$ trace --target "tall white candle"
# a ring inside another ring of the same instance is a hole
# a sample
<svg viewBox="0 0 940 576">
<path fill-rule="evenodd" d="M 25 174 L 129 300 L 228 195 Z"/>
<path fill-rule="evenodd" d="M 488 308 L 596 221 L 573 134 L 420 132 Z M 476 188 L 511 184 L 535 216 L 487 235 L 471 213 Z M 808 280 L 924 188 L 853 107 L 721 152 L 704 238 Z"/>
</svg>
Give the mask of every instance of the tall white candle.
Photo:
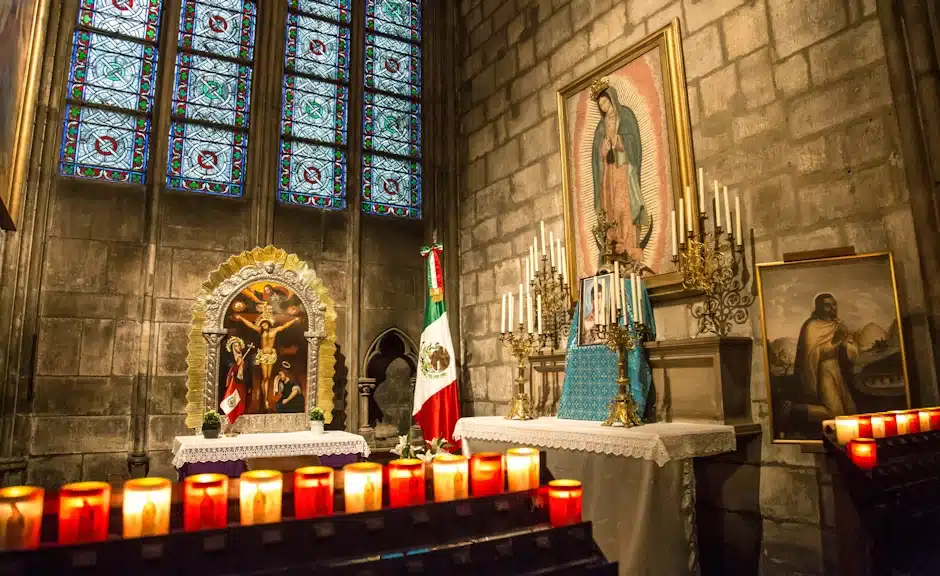
<svg viewBox="0 0 940 576">
<path fill-rule="evenodd" d="M 539 262 L 537 245 L 537 241 L 536 237 L 533 237 L 532 254 L 533 252 L 534 269 L 536 273 L 539 271 Z"/>
<path fill-rule="evenodd" d="M 599 303 L 599 285 L 598 280 L 595 276 L 594 283 L 594 300 L 593 304 L 594 310 L 594 321 L 595 325 L 601 324 L 600 316 Z"/>
<path fill-rule="evenodd" d="M 735 235 L 737 239 L 737 243 L 740 247 L 743 243 L 743 239 L 741 221 L 741 215 L 740 200 L 738 195 L 736 193 L 735 198 Z"/>
<path fill-rule="evenodd" d="M 645 324 L 645 308 L 643 296 L 643 283 L 642 278 L 638 276 L 637 279 L 637 306 L 639 310 L 639 316 L 641 324 Z"/>
<path fill-rule="evenodd" d="M 620 301 L 620 305 L 622 312 L 624 320 L 624 325 L 627 324 L 626 320 L 629 315 L 628 309 L 626 303 L 626 297 L 624 288 L 621 279 L 621 284 L 619 288 Z"/>
<path fill-rule="evenodd" d="M 508 327 L 507 331 L 511 333 L 514 331 L 513 316 L 514 304 L 513 300 L 513 296 L 511 292 L 509 292 L 505 295 L 508 297 Z"/>
<path fill-rule="evenodd" d="M 566 248 L 561 246 L 561 269 L 562 279 L 564 283 L 567 283 L 567 269 Z"/>
<path fill-rule="evenodd" d="M 689 231 L 694 231 L 693 218 L 693 209 L 691 199 L 691 191 L 689 186 L 686 186 L 685 191 L 686 219 L 687 224 Z"/>
<path fill-rule="evenodd" d="M 679 242 L 684 244 L 686 236 L 685 222 L 685 218 L 684 199 L 680 197 L 679 204 Z"/>
<path fill-rule="evenodd" d="M 634 300 L 633 304 L 635 312 L 635 319 L 640 322 L 642 322 L 641 310 L 640 308 L 639 291 L 640 275 L 634 275 L 633 290 L 633 296 Z"/>
<path fill-rule="evenodd" d="M 698 167 L 698 181 L 699 203 L 698 207 L 700 213 L 705 211 L 705 205 L 704 176 L 704 172 L 702 167 Z"/>
<path fill-rule="evenodd" d="M 719 198 L 719 184 L 717 180 L 713 180 L 714 192 L 714 202 L 715 216 L 716 220 L 715 225 L 716 229 L 721 227 L 720 201 Z"/>
<path fill-rule="evenodd" d="M 519 323 L 521 326 L 524 322 L 524 298 L 523 287 L 521 283 L 519 286 L 519 305 L 518 309 L 519 317 Z"/>
<path fill-rule="evenodd" d="M 506 313 L 507 303 L 506 292 L 502 296 L 502 300 L 501 323 L 501 333 L 506 333 Z"/>
<path fill-rule="evenodd" d="M 619 303 L 620 299 L 619 298 L 620 280 L 619 261 L 615 261 L 614 272 L 614 279 L 613 290 L 611 295 L 615 308 Z"/>
<path fill-rule="evenodd" d="M 676 215 L 676 211 L 672 209 L 671 214 L 672 243 L 672 254 L 674 257 L 677 256 L 678 250 L 678 244 L 677 239 L 678 235 Z"/>
<path fill-rule="evenodd" d="M 610 290 L 607 295 L 607 307 L 609 322 L 612 325 L 616 323 L 616 301 L 613 296 L 617 293 L 613 282 Z"/>
<path fill-rule="evenodd" d="M 529 290 L 528 286 L 531 279 L 531 262 L 530 258 L 526 257 L 525 260 L 525 278 L 524 283 L 526 284 L 527 290 Z"/>
<path fill-rule="evenodd" d="M 537 316 L 538 328 L 537 332 L 541 335 L 543 330 L 542 309 L 542 301 L 541 294 L 537 294 Z"/>
<path fill-rule="evenodd" d="M 546 246 L 545 235 L 545 228 L 544 221 L 540 221 L 541 235 L 541 256 L 544 257 L 546 256 L 546 249 L 545 244 Z"/>
<path fill-rule="evenodd" d="M 724 221 L 728 233 L 732 232 L 731 226 L 732 226 L 731 214 L 731 210 L 728 195 L 728 190 L 727 186 L 723 186 L 723 194 L 724 212 L 725 216 Z"/>
<path fill-rule="evenodd" d="M 550 231 L 549 235 L 550 261 L 552 269 L 556 269 L 555 246 L 554 236 L 553 231 Z"/>
<path fill-rule="evenodd" d="M 532 303 L 531 292 L 526 295 L 526 327 L 527 333 L 531 334 L 533 331 L 533 324 Z"/>
<path fill-rule="evenodd" d="M 563 256 L 561 245 L 561 241 L 560 237 L 556 239 L 556 247 L 555 251 L 557 258 L 558 266 L 559 271 L 564 265 L 562 256 Z"/>
</svg>

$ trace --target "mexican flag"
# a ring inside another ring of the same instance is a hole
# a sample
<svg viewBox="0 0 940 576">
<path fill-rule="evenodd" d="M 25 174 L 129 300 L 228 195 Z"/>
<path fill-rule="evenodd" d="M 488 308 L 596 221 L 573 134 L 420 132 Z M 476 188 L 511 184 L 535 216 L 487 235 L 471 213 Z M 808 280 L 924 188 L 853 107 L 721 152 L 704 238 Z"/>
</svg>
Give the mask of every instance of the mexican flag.
<svg viewBox="0 0 940 576">
<path fill-rule="evenodd" d="M 442 246 L 436 243 L 431 246 L 422 248 L 421 253 L 427 260 L 427 272 L 428 296 L 426 304 L 424 327 L 420 340 L 419 362 L 412 415 L 422 428 L 424 439 L 444 438 L 453 443 L 452 433 L 459 416 L 459 401 L 455 353 L 453 345 L 445 306 L 441 256 Z"/>
</svg>

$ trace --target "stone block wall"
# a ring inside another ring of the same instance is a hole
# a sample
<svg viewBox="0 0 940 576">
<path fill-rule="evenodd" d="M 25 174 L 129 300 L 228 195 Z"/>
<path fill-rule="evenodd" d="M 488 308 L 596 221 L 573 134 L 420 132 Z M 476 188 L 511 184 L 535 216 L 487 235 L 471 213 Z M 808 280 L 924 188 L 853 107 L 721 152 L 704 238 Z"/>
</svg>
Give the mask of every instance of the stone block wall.
<svg viewBox="0 0 940 576">
<path fill-rule="evenodd" d="M 925 404 L 937 401 L 930 337 L 925 324 L 925 298 L 880 26 L 873 0 L 461 0 L 460 7 L 465 28 L 460 113 L 466 169 L 459 200 L 462 339 L 467 362 L 463 387 L 465 410 L 477 415 L 504 414 L 511 394 L 510 361 L 497 343 L 500 294 L 519 284 L 521 262 L 539 219 L 556 232 L 564 228 L 556 94 L 561 87 L 673 20 L 680 18 L 696 164 L 742 195 L 744 226 L 753 230 L 756 261 L 778 261 L 784 253 L 853 244 L 858 252 L 891 250 L 895 256 L 902 314 L 905 319 L 913 395 Z M 756 553 L 762 574 L 823 573 L 827 566 L 822 544 L 833 536 L 823 510 L 832 497 L 827 478 L 812 456 L 797 447 L 770 443 L 758 308 L 753 307 L 749 324 L 735 328 L 735 334 L 756 336 L 752 375 L 753 412 L 765 432 L 733 455 L 703 462 L 704 504 L 713 506 L 715 520 L 739 549 Z M 661 338 L 686 338 L 696 331 L 685 302 L 656 303 L 657 328 Z"/>
</svg>

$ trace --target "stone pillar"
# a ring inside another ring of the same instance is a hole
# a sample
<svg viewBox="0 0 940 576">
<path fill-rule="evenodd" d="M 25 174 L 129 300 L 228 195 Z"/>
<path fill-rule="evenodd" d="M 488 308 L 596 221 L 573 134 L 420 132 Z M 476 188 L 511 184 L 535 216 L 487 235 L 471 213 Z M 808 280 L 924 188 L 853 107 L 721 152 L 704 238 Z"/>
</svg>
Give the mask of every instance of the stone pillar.
<svg viewBox="0 0 940 576">
<path fill-rule="evenodd" d="M 359 425 L 358 430 L 359 434 L 365 438 L 367 442 L 371 445 L 375 443 L 374 430 L 370 425 L 369 412 L 369 401 L 374 393 L 377 384 L 374 378 L 361 377 L 358 382 L 359 402 Z"/>
</svg>

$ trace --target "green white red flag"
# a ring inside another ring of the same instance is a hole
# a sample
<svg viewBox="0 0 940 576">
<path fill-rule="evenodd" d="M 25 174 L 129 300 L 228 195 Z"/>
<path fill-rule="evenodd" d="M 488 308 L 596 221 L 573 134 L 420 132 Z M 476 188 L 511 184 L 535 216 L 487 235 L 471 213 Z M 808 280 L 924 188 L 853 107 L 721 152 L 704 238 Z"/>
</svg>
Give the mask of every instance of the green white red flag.
<svg viewBox="0 0 940 576">
<path fill-rule="evenodd" d="M 426 259 L 428 297 L 426 303 L 424 327 L 420 340 L 418 369 L 413 408 L 413 416 L 422 429 L 424 439 L 443 438 L 453 443 L 453 430 L 459 417 L 459 400 L 455 352 L 452 341 L 444 299 L 444 289 L 442 269 L 442 247 L 438 242 L 430 246 L 422 248 L 421 253 Z"/>
</svg>

